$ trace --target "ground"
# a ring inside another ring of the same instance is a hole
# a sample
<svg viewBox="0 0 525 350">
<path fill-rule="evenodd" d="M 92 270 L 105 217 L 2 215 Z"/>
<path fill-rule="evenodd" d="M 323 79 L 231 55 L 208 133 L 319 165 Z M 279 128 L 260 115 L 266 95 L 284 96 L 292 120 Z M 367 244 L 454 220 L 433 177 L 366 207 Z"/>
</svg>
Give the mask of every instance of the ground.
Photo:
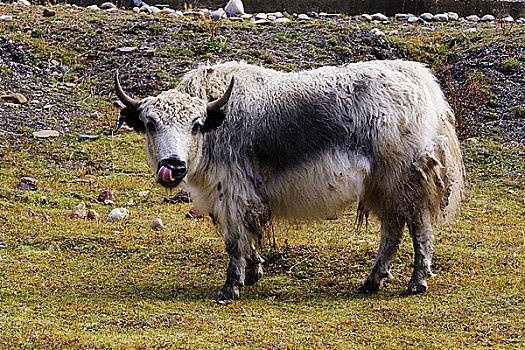
<svg viewBox="0 0 525 350">
<path fill-rule="evenodd" d="M 480 24 L 476 33 L 465 34 L 468 24 L 450 23 L 431 30 L 398 22 L 380 26 L 387 36 L 370 35 L 372 25 L 341 18 L 279 26 L 146 16 L 125 12 L 95 12 L 63 6 L 54 8 L 55 17 L 42 17 L 44 7 L 0 6 L 0 15 L 12 16 L 12 21 L 0 21 L 0 94 L 20 92 L 30 101 L 23 105 L 0 102 L 0 348 L 124 349 L 155 348 L 427 348 L 525 348 L 525 296 L 525 211 L 524 88 L 524 27 L 495 24 Z M 156 185 L 146 164 L 142 137 L 127 130 L 111 135 L 118 117 L 112 83 L 113 72 L 119 68 L 125 90 L 139 98 L 173 87 L 184 72 L 203 62 L 236 59 L 288 71 L 365 60 L 390 58 L 414 59 L 429 64 L 438 77 L 448 99 L 456 112 L 467 174 L 466 194 L 458 219 L 436 230 L 434 269 L 438 276 L 430 280 L 428 293 L 411 297 L 402 296 L 410 275 L 413 251 L 407 238 L 394 264 L 395 280 L 387 282 L 379 293 L 363 296 L 355 291 L 371 269 L 379 241 L 378 225 L 373 219 L 366 228 L 357 229 L 352 209 L 335 219 L 305 224 L 274 223 L 268 226 L 265 275 L 257 285 L 243 290 L 243 299 L 223 308 L 210 302 L 224 281 L 226 258 L 221 237 L 214 231 L 210 219 L 185 219 L 191 204 L 165 204 L 166 191 Z M 81 201 L 101 215 L 97 221 L 70 218 L 71 209 Z M 111 223 L 105 218 L 114 206 L 126 206 L 131 212 L 129 220 Z M 108 188 L 117 194 L 116 205 L 105 205 L 97 201 L 98 192 Z M 61 131 L 59 138 L 35 139 L 32 132 L 43 128 Z M 37 190 L 30 191 L 19 185 L 24 175 L 37 179 Z M 161 217 L 167 230 L 153 232 L 148 226 L 153 218 Z M 81 139 L 81 134 L 100 135 L 94 142 Z M 119 53 L 122 47 L 136 47 L 135 52 Z"/>
</svg>

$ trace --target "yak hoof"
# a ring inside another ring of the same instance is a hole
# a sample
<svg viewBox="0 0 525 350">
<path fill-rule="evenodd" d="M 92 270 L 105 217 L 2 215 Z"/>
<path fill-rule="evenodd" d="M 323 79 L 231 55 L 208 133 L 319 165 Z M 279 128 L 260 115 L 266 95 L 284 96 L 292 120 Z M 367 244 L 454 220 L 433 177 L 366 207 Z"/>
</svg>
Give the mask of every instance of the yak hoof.
<svg viewBox="0 0 525 350">
<path fill-rule="evenodd" d="M 240 299 L 240 291 L 239 287 L 235 286 L 228 286 L 224 285 L 218 293 L 217 302 L 222 303 L 229 302 Z"/>
<path fill-rule="evenodd" d="M 366 294 L 373 293 L 378 291 L 380 286 L 379 284 L 375 284 L 368 282 L 370 281 L 365 281 L 365 283 L 357 288 L 357 291 L 360 293 Z"/>
<path fill-rule="evenodd" d="M 409 283 L 408 289 L 407 290 L 404 294 L 404 296 L 408 296 L 412 295 L 421 294 L 427 291 L 428 287 L 427 282 L 424 280 L 417 283 Z"/>
</svg>

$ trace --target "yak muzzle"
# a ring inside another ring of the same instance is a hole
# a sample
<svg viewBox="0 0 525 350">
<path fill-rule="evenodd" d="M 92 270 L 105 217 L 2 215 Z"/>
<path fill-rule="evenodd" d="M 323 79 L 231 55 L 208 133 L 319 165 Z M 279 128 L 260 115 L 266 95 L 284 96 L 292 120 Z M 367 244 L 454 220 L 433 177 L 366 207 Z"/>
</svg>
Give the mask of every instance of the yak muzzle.
<svg viewBox="0 0 525 350">
<path fill-rule="evenodd" d="M 186 162 L 182 161 L 177 157 L 170 157 L 160 161 L 158 166 L 157 177 L 158 182 L 163 186 L 168 187 L 174 187 L 178 185 L 183 179 L 187 173 L 187 166 Z"/>
</svg>

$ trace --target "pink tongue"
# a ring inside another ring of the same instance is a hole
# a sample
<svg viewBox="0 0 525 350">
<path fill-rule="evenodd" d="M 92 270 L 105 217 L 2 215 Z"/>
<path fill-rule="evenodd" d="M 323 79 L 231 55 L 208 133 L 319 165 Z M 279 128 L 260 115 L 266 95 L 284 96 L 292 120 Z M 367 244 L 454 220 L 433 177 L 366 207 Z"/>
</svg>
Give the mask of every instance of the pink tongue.
<svg viewBox="0 0 525 350">
<path fill-rule="evenodd" d="M 164 166 L 163 166 L 159 169 L 158 174 L 158 176 L 160 180 L 166 183 L 172 182 L 176 179 L 173 178 L 172 173 L 170 169 Z"/>
</svg>

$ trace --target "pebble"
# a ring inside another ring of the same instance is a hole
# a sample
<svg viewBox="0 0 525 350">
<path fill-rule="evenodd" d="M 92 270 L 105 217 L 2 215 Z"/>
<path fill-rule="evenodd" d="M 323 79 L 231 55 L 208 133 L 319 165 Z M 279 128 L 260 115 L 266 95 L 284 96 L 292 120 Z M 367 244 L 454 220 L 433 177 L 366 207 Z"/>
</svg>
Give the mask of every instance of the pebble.
<svg viewBox="0 0 525 350">
<path fill-rule="evenodd" d="M 239 17 L 244 20 L 248 20 L 252 18 L 254 16 L 251 14 L 244 14 Z"/>
<path fill-rule="evenodd" d="M 91 5 L 86 7 L 88 8 L 86 9 L 95 10 L 93 11 L 100 10 L 100 8 L 96 5 Z"/>
<path fill-rule="evenodd" d="M 517 20 L 516 19 L 516 23 L 521 24 L 525 24 L 525 18 L 522 17 Z"/>
<path fill-rule="evenodd" d="M 429 21 L 433 20 L 434 16 L 430 13 L 424 13 L 419 16 L 422 20 Z"/>
<path fill-rule="evenodd" d="M 408 20 L 409 16 L 408 14 L 398 13 L 396 14 L 395 14 L 394 18 L 399 21 L 403 21 Z"/>
<path fill-rule="evenodd" d="M 259 13 L 255 16 L 255 20 L 266 20 L 268 17 L 269 16 L 265 13 Z"/>
<path fill-rule="evenodd" d="M 274 13 L 269 13 L 266 15 L 271 16 L 272 16 L 276 18 L 281 18 L 285 16 L 281 13 L 283 12 L 272 12 Z"/>
<path fill-rule="evenodd" d="M 80 202 L 77 206 L 73 207 L 71 213 L 70 217 L 73 218 L 85 218 L 87 215 L 85 202 Z"/>
<path fill-rule="evenodd" d="M 157 14 L 161 12 L 161 9 L 158 8 L 154 6 L 149 6 L 149 8 L 152 14 Z"/>
<path fill-rule="evenodd" d="M 14 93 L 10 94 L 0 95 L 0 100 L 17 104 L 24 104 L 28 102 L 27 98 L 22 94 L 18 93 Z"/>
<path fill-rule="evenodd" d="M 310 17 L 306 14 L 299 14 L 297 17 L 298 22 L 299 21 L 304 20 L 310 20 Z"/>
<path fill-rule="evenodd" d="M 116 7 L 113 3 L 109 2 L 105 2 L 100 5 L 100 9 L 106 10 L 115 9 L 116 9 Z"/>
<path fill-rule="evenodd" d="M 184 203 L 188 203 L 191 201 L 189 193 L 181 189 L 178 193 L 173 196 L 169 196 L 164 198 L 163 203 L 170 204 Z"/>
<path fill-rule="evenodd" d="M 288 18 L 284 17 L 280 18 L 278 18 L 273 22 L 276 23 L 288 23 L 292 21 Z"/>
<path fill-rule="evenodd" d="M 496 18 L 492 15 L 488 14 L 481 17 L 480 21 L 484 22 L 488 22 L 496 20 L 494 19 Z"/>
<path fill-rule="evenodd" d="M 385 33 L 378 28 L 374 28 L 369 32 L 373 35 L 378 36 L 385 36 Z"/>
<path fill-rule="evenodd" d="M 438 14 L 434 15 L 433 20 L 439 22 L 448 22 L 449 20 L 449 18 L 447 14 L 441 13 L 442 14 Z"/>
<path fill-rule="evenodd" d="M 447 17 L 448 15 L 449 20 L 454 21 L 460 20 L 459 19 L 459 15 L 455 12 L 446 12 Z"/>
<path fill-rule="evenodd" d="M 159 218 L 157 218 L 151 221 L 150 228 L 153 230 L 158 231 L 166 229 L 161 219 Z"/>
<path fill-rule="evenodd" d="M 415 23 L 419 21 L 421 19 L 415 16 L 412 16 L 408 18 L 407 21 L 409 23 Z"/>
<path fill-rule="evenodd" d="M 19 180 L 23 183 L 29 185 L 35 185 L 37 184 L 37 180 L 35 178 L 29 177 L 23 177 Z"/>
<path fill-rule="evenodd" d="M 131 47 L 123 47 L 117 48 L 117 51 L 120 53 L 131 53 L 137 50 L 138 48 L 134 46 L 129 46 Z"/>
<path fill-rule="evenodd" d="M 176 10 L 174 10 L 170 8 L 165 8 L 161 9 L 158 13 L 160 15 L 170 15 L 176 12 L 174 11 Z"/>
<path fill-rule="evenodd" d="M 477 30 L 474 26 L 473 28 L 469 28 L 464 31 L 466 33 L 473 33 L 477 32 Z"/>
<path fill-rule="evenodd" d="M 192 207 L 186 215 L 186 218 L 193 219 L 204 218 L 204 213 L 198 209 L 194 207 Z"/>
<path fill-rule="evenodd" d="M 505 16 L 503 19 L 504 22 L 514 22 L 514 18 L 511 16 Z"/>
<path fill-rule="evenodd" d="M 97 199 L 98 201 L 103 203 L 107 205 L 113 205 L 117 199 L 117 196 L 110 190 L 102 190 L 99 194 L 99 195 Z"/>
<path fill-rule="evenodd" d="M 99 135 L 93 135 L 81 134 L 77 136 L 77 139 L 80 141 L 86 140 L 93 141 L 98 139 L 99 137 Z"/>
<path fill-rule="evenodd" d="M 227 17 L 226 12 L 223 8 L 220 8 L 214 11 L 211 11 L 209 14 L 212 19 L 223 19 Z"/>
<path fill-rule="evenodd" d="M 60 132 L 53 130 L 39 130 L 41 131 L 36 131 L 32 133 L 33 136 L 37 138 L 43 138 L 56 137 L 60 136 Z"/>
<path fill-rule="evenodd" d="M 388 17 L 385 15 L 381 13 L 376 13 L 372 15 L 371 16 L 372 20 L 373 20 L 382 21 L 380 22 L 388 21 Z"/>
<path fill-rule="evenodd" d="M 465 20 L 472 22 L 476 22 L 480 21 L 480 18 L 476 15 L 470 15 L 464 18 L 467 19 Z"/>
<path fill-rule="evenodd" d="M 150 191 L 141 191 L 137 194 L 141 197 L 145 197 L 148 196 L 149 192 Z"/>
<path fill-rule="evenodd" d="M 372 21 L 372 17 L 368 14 L 363 14 L 359 17 L 363 20 L 370 21 Z"/>
<path fill-rule="evenodd" d="M 234 15 L 234 16 L 245 13 L 244 12 L 244 6 L 241 0 L 230 0 L 227 4 L 224 9 L 225 11 Z"/>
<path fill-rule="evenodd" d="M 139 7 L 134 7 L 133 10 L 133 12 L 138 13 L 141 11 Z"/>
<path fill-rule="evenodd" d="M 108 215 L 108 220 L 111 221 L 118 221 L 123 220 L 129 217 L 129 210 L 125 208 L 114 208 Z"/>
<path fill-rule="evenodd" d="M 14 18 L 10 15 L 3 15 L 1 16 L 0 17 L 0 21 L 12 21 L 13 19 Z"/>
<path fill-rule="evenodd" d="M 18 5 L 29 6 L 32 4 L 27 0 L 18 0 L 17 3 Z"/>
<path fill-rule="evenodd" d="M 56 15 L 56 12 L 50 9 L 46 8 L 43 11 L 43 17 L 52 17 Z"/>
<path fill-rule="evenodd" d="M 27 191 L 34 191 L 38 190 L 38 187 L 36 185 L 24 183 L 21 183 L 16 186 L 17 189 Z"/>
<path fill-rule="evenodd" d="M 87 215 L 87 219 L 92 220 L 98 220 L 99 216 L 99 215 L 95 210 L 91 209 L 89 211 L 88 209 Z"/>
</svg>

